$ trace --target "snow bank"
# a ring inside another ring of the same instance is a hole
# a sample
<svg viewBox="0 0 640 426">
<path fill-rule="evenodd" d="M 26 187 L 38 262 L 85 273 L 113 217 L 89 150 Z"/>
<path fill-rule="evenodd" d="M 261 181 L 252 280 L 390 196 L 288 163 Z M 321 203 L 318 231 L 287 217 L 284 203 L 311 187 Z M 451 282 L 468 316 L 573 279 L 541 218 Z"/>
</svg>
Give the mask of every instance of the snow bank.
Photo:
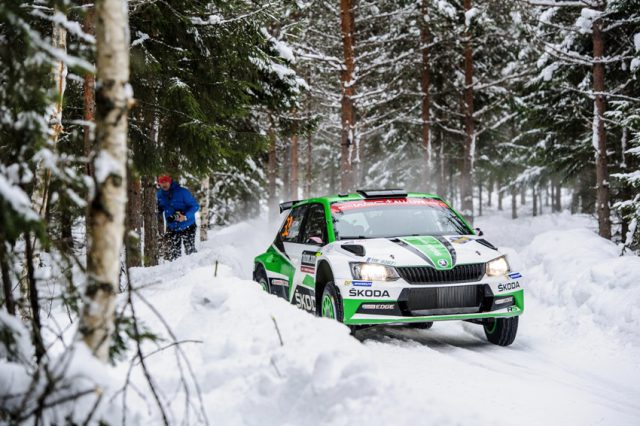
<svg viewBox="0 0 640 426">
<path fill-rule="evenodd" d="M 252 258 L 268 246 L 278 224 L 269 225 L 263 220 L 253 220 L 211 232 L 200 252 L 154 268 L 137 268 L 132 271 L 133 283 L 143 287 L 142 294 L 170 325 L 197 379 L 182 384 L 181 373 L 189 370 L 183 361 L 177 362 L 175 347 L 164 348 L 172 342 L 152 310 L 135 297 L 135 307 L 145 324 L 166 338 L 162 343 L 145 343 L 146 361 L 171 419 L 188 424 L 204 423 L 200 404 L 212 424 L 241 425 L 454 424 L 507 424 L 516 416 L 522 424 L 566 423 L 589 424 L 627 424 L 640 413 L 633 405 L 633 395 L 639 391 L 638 332 L 632 328 L 638 321 L 639 292 L 632 284 L 640 279 L 639 258 L 619 257 L 617 247 L 595 235 L 593 218 L 562 213 L 510 220 L 506 211 L 503 216 L 494 213 L 477 221 L 487 239 L 508 250 L 514 260 L 520 258 L 527 281 L 526 308 L 515 344 L 505 349 L 488 344 L 480 327 L 460 322 L 438 323 L 428 331 L 391 328 L 366 330 L 355 340 L 342 324 L 309 315 L 283 300 L 264 293 L 251 279 Z M 130 379 L 146 398 L 129 391 L 129 407 L 139 407 L 138 418 L 157 423 L 159 417 L 140 369 L 135 367 Z M 129 367 L 125 362 L 116 368 L 123 382 Z M 506 389 L 518 389 L 513 398 L 505 398 Z M 184 388 L 193 402 L 187 409 Z M 614 399 L 620 410 L 611 410 Z"/>
<path fill-rule="evenodd" d="M 192 342 L 181 345 L 197 375 L 208 419 L 224 425 L 267 425 L 346 424 L 375 422 L 409 424 L 418 412 L 422 418 L 421 424 L 449 424 L 453 422 L 442 406 L 430 406 L 426 396 L 403 397 L 404 378 L 384 375 L 375 359 L 375 351 L 350 336 L 347 327 L 328 319 L 317 318 L 280 299 L 266 294 L 256 283 L 234 277 L 231 268 L 219 264 L 218 277 L 213 277 L 213 267 L 209 265 L 190 269 L 185 276 L 168 280 L 145 291 L 153 300 L 155 307 L 163 314 L 181 340 Z M 162 351 L 147 359 L 150 369 L 157 375 L 159 387 L 165 390 L 165 400 L 173 418 L 184 419 L 186 414 L 182 398 L 169 398 L 166 392 L 180 382 L 180 370 L 168 366 L 176 364 L 173 351 Z M 147 323 L 153 322 L 151 311 L 140 308 Z M 139 375 L 135 380 L 140 388 L 145 388 L 143 380 Z M 193 265 L 192 259 L 181 259 L 177 263 Z"/>
<path fill-rule="evenodd" d="M 592 320 L 602 327 L 619 329 L 640 344 L 640 284 L 640 256 L 619 256 L 621 250 L 613 243 L 584 228 L 570 230 L 546 232 L 535 237 L 532 243 L 521 253 L 524 258 L 528 277 L 531 284 L 527 287 L 527 291 L 545 305 L 560 306 L 575 310 L 581 320 Z"/>
</svg>

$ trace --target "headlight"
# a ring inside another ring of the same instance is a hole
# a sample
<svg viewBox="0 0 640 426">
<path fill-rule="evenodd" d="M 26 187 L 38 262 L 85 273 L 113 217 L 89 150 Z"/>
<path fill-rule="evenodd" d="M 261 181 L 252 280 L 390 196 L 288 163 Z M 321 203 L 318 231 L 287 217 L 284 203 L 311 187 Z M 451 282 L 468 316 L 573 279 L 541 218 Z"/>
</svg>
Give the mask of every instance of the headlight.
<svg viewBox="0 0 640 426">
<path fill-rule="evenodd" d="M 486 274 L 489 276 L 501 276 L 507 274 L 509 271 L 509 265 L 505 257 L 503 256 L 486 263 Z"/>
<path fill-rule="evenodd" d="M 399 278 L 395 268 L 383 265 L 370 263 L 355 263 L 351 263 L 352 277 L 357 280 L 374 281 L 378 281 L 395 280 Z"/>
</svg>

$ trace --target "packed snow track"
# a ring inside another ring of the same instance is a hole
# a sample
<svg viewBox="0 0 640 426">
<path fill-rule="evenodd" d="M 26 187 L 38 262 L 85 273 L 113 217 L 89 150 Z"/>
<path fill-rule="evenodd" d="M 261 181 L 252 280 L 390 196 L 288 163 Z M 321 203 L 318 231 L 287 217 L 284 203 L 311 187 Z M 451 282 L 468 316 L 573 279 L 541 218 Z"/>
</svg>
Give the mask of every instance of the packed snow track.
<svg viewBox="0 0 640 426">
<path fill-rule="evenodd" d="M 477 221 L 491 242 L 518 252 L 528 281 L 526 304 L 514 345 L 504 348 L 487 343 L 481 326 L 462 322 L 437 322 L 428 330 L 393 327 L 361 329 L 356 339 L 350 336 L 347 327 L 327 319 L 314 317 L 277 298 L 262 292 L 258 284 L 251 282 L 252 258 L 269 244 L 274 231 L 261 221 L 238 224 L 213 233 L 199 253 L 159 267 L 133 270 L 134 283 L 145 286 L 144 295 L 172 326 L 178 339 L 192 342 L 181 345 L 197 374 L 205 414 L 211 423 L 230 425 L 489 424 L 640 425 L 640 257 L 619 257 L 619 248 L 594 234 L 591 218 L 561 214 L 513 220 L 495 214 Z M 186 409 L 173 353 L 164 350 L 147 359 L 174 419 L 184 419 Z M 149 326 L 155 324 L 154 313 L 141 302 L 136 304 Z M 142 372 L 134 372 L 133 381 L 139 389 L 146 389 Z M 190 423 L 204 422 L 204 415 L 192 409 Z M 124 379 L 128 367 L 122 364 L 117 370 Z M 215 261 L 219 262 L 217 278 L 213 276 Z M 140 399 L 140 407 L 152 406 Z M 141 398 L 132 391 L 130 399 Z"/>
</svg>

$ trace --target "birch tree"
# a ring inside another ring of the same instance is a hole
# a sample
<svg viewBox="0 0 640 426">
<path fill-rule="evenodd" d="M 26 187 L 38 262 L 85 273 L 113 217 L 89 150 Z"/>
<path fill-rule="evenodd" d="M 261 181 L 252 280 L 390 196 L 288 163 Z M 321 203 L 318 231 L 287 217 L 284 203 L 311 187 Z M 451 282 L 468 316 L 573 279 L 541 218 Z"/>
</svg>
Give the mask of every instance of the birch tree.
<svg viewBox="0 0 640 426">
<path fill-rule="evenodd" d="M 126 2 L 121 0 L 99 0 L 95 2 L 96 24 L 96 88 L 96 126 L 97 150 L 94 162 L 95 178 L 95 192 L 90 205 L 88 229 L 90 240 L 87 269 L 88 279 L 85 296 L 85 303 L 80 321 L 79 330 L 85 342 L 98 359 L 107 362 L 114 323 L 115 297 L 118 290 L 120 266 L 120 254 L 123 243 L 125 206 L 127 194 L 126 173 L 128 112 L 132 101 L 132 92 L 129 82 L 129 32 Z"/>
</svg>

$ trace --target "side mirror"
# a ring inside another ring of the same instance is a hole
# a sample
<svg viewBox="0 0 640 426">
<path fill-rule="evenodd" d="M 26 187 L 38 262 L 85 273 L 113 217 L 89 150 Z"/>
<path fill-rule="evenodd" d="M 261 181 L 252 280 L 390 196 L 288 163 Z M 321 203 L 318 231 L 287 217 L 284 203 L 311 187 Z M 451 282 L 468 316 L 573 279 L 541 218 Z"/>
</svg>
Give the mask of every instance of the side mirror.
<svg viewBox="0 0 640 426">
<path fill-rule="evenodd" d="M 477 235 L 479 236 L 483 236 L 484 234 L 482 230 L 478 227 L 473 230 L 475 230 Z"/>
</svg>

